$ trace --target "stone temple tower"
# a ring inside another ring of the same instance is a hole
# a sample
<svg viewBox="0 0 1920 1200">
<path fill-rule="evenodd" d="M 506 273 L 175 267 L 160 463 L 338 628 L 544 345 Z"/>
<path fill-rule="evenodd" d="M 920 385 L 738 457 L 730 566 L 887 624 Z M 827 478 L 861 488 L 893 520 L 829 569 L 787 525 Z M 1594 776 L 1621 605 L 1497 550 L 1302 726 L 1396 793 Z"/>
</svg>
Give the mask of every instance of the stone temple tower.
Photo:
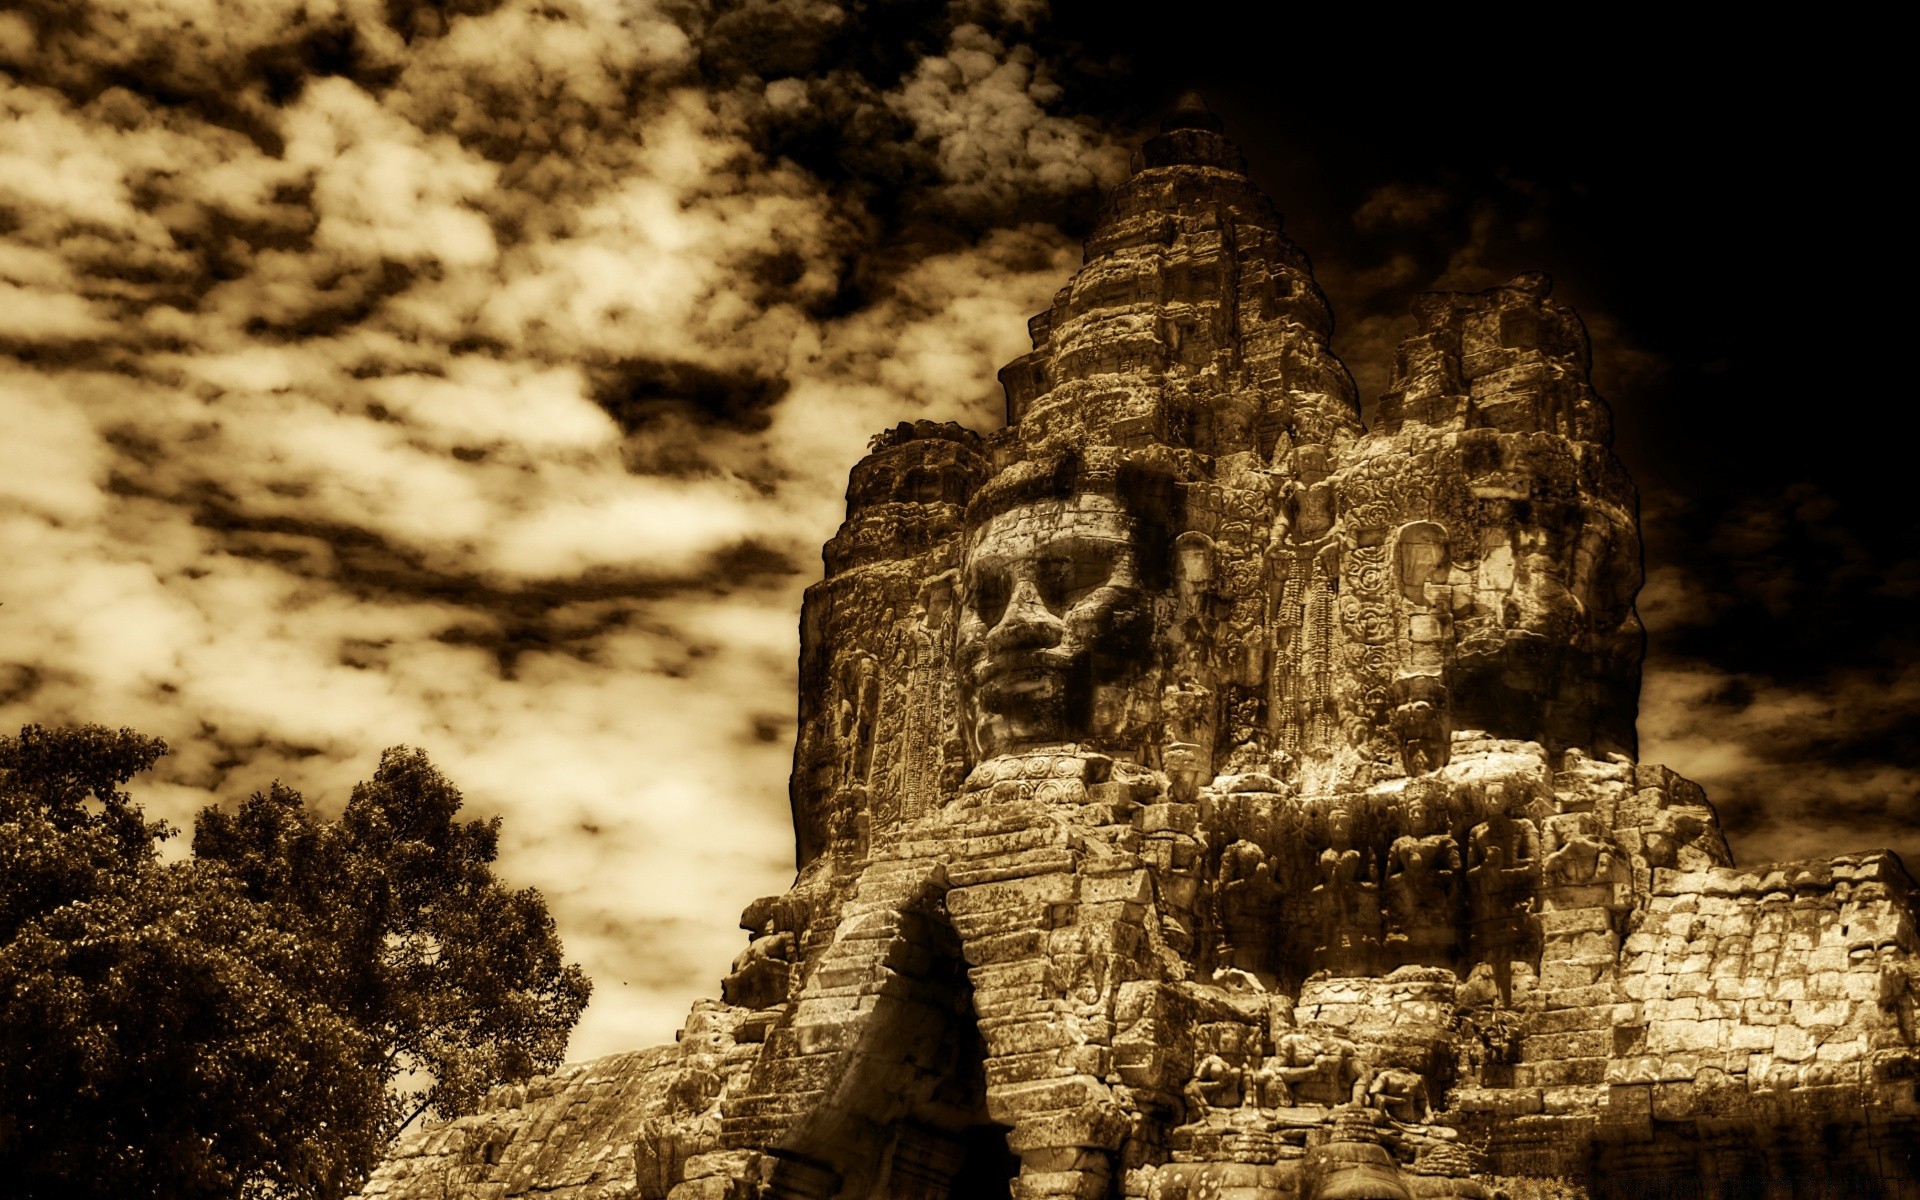
<svg viewBox="0 0 1920 1200">
<path fill-rule="evenodd" d="M 1913 880 L 1888 852 L 1737 871 L 1700 788 L 1634 756 L 1641 641 L 1636 496 L 1613 454 L 1580 320 L 1534 275 L 1480 293 L 1426 295 L 1370 430 L 1329 342 L 1329 305 L 1215 118 L 1189 101 L 1142 148 L 1088 240 L 1084 265 L 1029 325 L 1033 348 L 1002 370 L 1008 422 L 993 434 L 919 421 L 880 434 L 850 476 L 847 513 L 803 606 L 798 739 L 791 785 L 799 868 L 792 890 L 747 907 L 749 945 L 673 1046 L 590 1062 L 490 1098 L 487 1111 L 401 1143 L 367 1196 L 542 1195 L 581 1200 L 1020 1200 L 1920 1195 L 1920 955 Z"/>
</svg>

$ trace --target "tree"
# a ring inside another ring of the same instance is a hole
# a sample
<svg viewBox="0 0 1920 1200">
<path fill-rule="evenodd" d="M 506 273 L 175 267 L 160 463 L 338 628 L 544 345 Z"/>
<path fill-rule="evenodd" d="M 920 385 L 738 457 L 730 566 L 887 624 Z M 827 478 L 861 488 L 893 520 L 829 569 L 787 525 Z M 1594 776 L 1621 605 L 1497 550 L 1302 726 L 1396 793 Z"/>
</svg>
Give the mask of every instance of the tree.
<svg viewBox="0 0 1920 1200">
<path fill-rule="evenodd" d="M 417 750 L 391 749 L 336 822 L 316 818 L 297 793 L 276 784 L 230 813 L 211 808 L 199 815 L 193 860 L 163 865 L 156 844 L 172 831 L 146 820 L 123 786 L 165 752 L 165 744 L 125 730 L 28 728 L 0 744 L 0 1189 L 19 1196 L 337 1197 L 357 1186 L 395 1131 L 422 1111 L 468 1112 L 488 1087 L 556 1066 L 589 990 L 577 966 L 563 965 L 555 929 L 537 892 L 509 890 L 492 877 L 499 821 L 456 823 L 460 794 Z"/>
<path fill-rule="evenodd" d="M 394 1086 L 395 1123 L 402 1127 L 424 1111 L 449 1117 L 473 1110 L 490 1086 L 555 1067 L 591 989 L 579 967 L 565 964 L 552 920 L 536 890 L 510 891 L 493 878 L 500 820 L 457 822 L 462 795 L 419 751 L 398 746 L 385 752 L 371 781 L 358 785 L 338 822 L 322 822 L 306 809 L 299 794 L 276 785 L 230 813 L 208 808 L 197 819 L 195 856 L 226 868 L 249 897 L 277 908 L 284 923 L 340 956 L 332 1002 L 378 1036 L 381 1069 Z"/>
<path fill-rule="evenodd" d="M 23 924 L 36 915 L 115 886 L 118 877 L 137 872 L 157 859 L 156 843 L 173 833 L 165 824 L 148 824 L 122 787 L 168 751 L 165 742 L 124 729 L 114 731 L 95 726 L 54 732 L 29 724 L 17 738 L 0 737 L 0 944 L 12 938 Z"/>
<path fill-rule="evenodd" d="M 381 1076 L 367 1067 L 370 1034 L 315 997 L 308 945 L 273 926 L 268 914 L 192 864 L 149 867 L 122 880 L 125 885 L 52 910 L 23 927 L 0 953 L 0 1099 L 9 1133 L 0 1147 L 0 1172 L 12 1194 L 35 1197 L 232 1197 L 246 1188 L 279 1195 L 339 1196 L 360 1179 L 385 1144 L 386 1103 Z"/>
</svg>

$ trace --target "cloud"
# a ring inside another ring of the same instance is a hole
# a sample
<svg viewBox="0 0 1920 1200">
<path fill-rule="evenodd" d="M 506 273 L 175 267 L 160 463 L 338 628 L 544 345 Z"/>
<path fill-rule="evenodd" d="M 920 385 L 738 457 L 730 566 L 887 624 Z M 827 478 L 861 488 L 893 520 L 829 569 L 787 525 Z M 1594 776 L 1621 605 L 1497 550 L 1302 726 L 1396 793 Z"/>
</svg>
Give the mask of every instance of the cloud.
<svg viewBox="0 0 1920 1200">
<path fill-rule="evenodd" d="M 1374 188 L 1353 216 L 1355 226 L 1364 231 L 1392 228 L 1419 228 L 1458 202 L 1445 188 L 1430 184 L 1391 183 Z"/>
<path fill-rule="evenodd" d="M 1913 745 L 1913 714 L 1920 701 L 1920 668 L 1909 664 L 1874 672 L 1839 670 L 1808 684 L 1788 685 L 1759 676 L 1732 673 L 1701 661 L 1656 660 L 1647 671 L 1641 702 L 1642 759 L 1666 763 L 1704 785 L 1720 812 L 1739 862 L 1753 864 L 1875 848 L 1894 848 L 1910 863 L 1920 862 L 1920 771 L 1902 750 Z"/>
<path fill-rule="evenodd" d="M 1676 563 L 1663 563 L 1649 567 L 1636 601 L 1636 610 L 1649 635 L 1657 638 L 1682 629 L 1710 626 L 1727 605 L 1726 599 L 1712 592 L 1686 567 Z"/>
<path fill-rule="evenodd" d="M 693 997 L 711 991 L 741 942 L 739 908 L 792 878 L 786 791 L 799 596 L 838 520 L 846 472 L 875 430 L 913 416 L 997 423 L 997 367 L 1024 349 L 1024 319 L 1044 305 L 1078 253 L 1061 225 L 1082 219 L 1126 157 L 1098 125 L 1072 113 L 1025 33 L 1045 16 L 1034 4 L 741 4 L 721 12 L 624 0 L 468 3 L 102 0 L 69 6 L 35 2 L 0 17 L 0 52 L 16 70 L 0 88 L 0 420 L 0 553 L 0 721 L 134 724 L 175 746 L 141 795 L 155 814 L 186 825 L 196 807 L 285 780 L 328 809 L 396 742 L 422 746 L 466 791 L 472 811 L 505 815 L 502 873 L 547 894 L 566 942 L 600 986 L 571 1052 L 587 1056 L 667 1039 Z"/>
<path fill-rule="evenodd" d="M 1036 54 L 1027 46 L 1007 47 L 978 25 L 956 27 L 946 53 L 923 59 L 888 103 L 911 121 L 918 141 L 930 145 L 942 180 L 935 194 L 959 210 L 1013 215 L 1055 198 L 1114 187 L 1124 175 L 1125 158 L 1087 122 L 1049 116 L 1042 107 L 1061 93 L 1036 66 Z"/>
<path fill-rule="evenodd" d="M 1615 314 L 1602 310 L 1585 311 L 1579 312 L 1590 340 L 1593 384 L 1602 396 L 1627 397 L 1655 392 L 1670 376 L 1675 364 L 1667 357 L 1642 344 L 1624 329 Z"/>
</svg>

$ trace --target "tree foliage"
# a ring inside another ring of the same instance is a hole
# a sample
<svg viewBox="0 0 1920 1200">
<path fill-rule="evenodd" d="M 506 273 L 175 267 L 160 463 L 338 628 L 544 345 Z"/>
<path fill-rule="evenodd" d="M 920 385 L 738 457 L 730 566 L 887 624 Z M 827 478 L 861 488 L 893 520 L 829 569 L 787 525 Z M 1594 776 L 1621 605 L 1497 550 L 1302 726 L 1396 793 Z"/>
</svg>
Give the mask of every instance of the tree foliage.
<svg viewBox="0 0 1920 1200">
<path fill-rule="evenodd" d="M 472 1109 L 488 1087 L 556 1066 L 590 989 L 578 967 L 562 963 L 556 930 L 537 892 L 509 890 L 493 877 L 499 821 L 456 821 L 461 794 L 418 750 L 390 749 L 337 821 L 321 819 L 279 783 L 234 809 L 201 812 L 191 861 L 161 863 L 156 844 L 171 831 L 145 819 L 124 786 L 167 749 L 129 730 L 28 728 L 0 742 L 0 1181 L 19 1196 L 336 1197 L 354 1188 L 399 1127 L 423 1110 L 450 1117 Z"/>
<path fill-rule="evenodd" d="M 172 832 L 162 824 L 148 824 L 123 787 L 167 751 L 166 743 L 124 729 L 113 731 L 98 727 L 53 732 L 28 725 L 17 738 L 0 737 L 0 943 L 12 939 L 23 924 L 37 915 L 123 884 L 122 877 L 156 861 L 156 843 Z"/>
<path fill-rule="evenodd" d="M 382 1071 L 405 1078 L 395 1091 L 401 1124 L 423 1109 L 446 1117 L 472 1110 L 490 1086 L 556 1066 L 590 991 L 580 968 L 563 963 L 554 924 L 536 890 L 508 891 L 493 878 L 500 820 L 458 822 L 461 794 L 418 750 L 395 748 L 384 753 L 372 780 L 357 786 L 339 821 L 319 821 L 293 791 L 276 786 L 233 811 L 203 810 L 195 830 L 196 857 L 225 867 L 249 897 L 277 908 L 284 922 L 340 956 L 329 1000 L 379 1037 Z"/>
</svg>

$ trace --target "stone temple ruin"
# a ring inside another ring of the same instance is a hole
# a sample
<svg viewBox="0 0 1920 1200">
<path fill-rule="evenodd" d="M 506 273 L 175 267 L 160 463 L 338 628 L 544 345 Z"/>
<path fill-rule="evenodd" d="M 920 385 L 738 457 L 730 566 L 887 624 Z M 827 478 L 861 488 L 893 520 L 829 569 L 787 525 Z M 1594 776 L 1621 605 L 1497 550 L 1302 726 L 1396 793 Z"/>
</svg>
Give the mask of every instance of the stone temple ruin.
<svg viewBox="0 0 1920 1200">
<path fill-rule="evenodd" d="M 696 1003 L 677 1045 L 584 1063 L 491 1097 L 484 1112 L 404 1140 L 364 1192 L 379 1197 L 538 1195 L 576 1200 L 1021 1200 L 1920 1195 L 1920 959 L 1914 882 L 1889 852 L 1737 870 L 1701 788 L 1635 756 L 1641 565 L 1634 490 L 1610 450 L 1609 413 L 1590 385 L 1584 327 L 1536 275 L 1476 294 L 1426 295 L 1370 430 L 1328 341 L 1332 318 L 1306 262 L 1211 114 L 1183 103 L 1106 204 L 1079 271 L 1029 327 L 1034 348 L 1003 369 L 1008 424 L 992 435 L 921 421 L 880 434 L 850 477 L 847 514 L 803 607 L 798 741 L 790 786 L 800 868 L 792 890 L 746 908 L 750 940 L 714 1000 Z"/>
</svg>

